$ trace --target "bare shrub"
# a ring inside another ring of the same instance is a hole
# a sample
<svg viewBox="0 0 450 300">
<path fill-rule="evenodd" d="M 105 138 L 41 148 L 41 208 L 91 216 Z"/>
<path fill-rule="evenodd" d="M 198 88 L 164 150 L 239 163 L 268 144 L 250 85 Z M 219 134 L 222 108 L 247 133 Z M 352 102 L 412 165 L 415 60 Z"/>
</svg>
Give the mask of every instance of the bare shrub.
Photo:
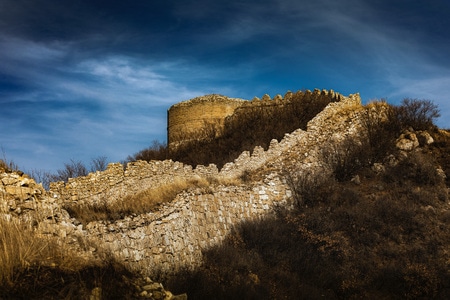
<svg viewBox="0 0 450 300">
<path fill-rule="evenodd" d="M 69 163 L 65 163 L 63 169 L 58 169 L 55 174 L 51 174 L 49 175 L 50 179 L 51 182 L 62 181 L 67 182 L 69 178 L 75 178 L 81 176 L 85 176 L 88 174 L 88 170 L 84 164 L 80 161 L 79 160 L 77 161 L 72 159 Z"/>
<path fill-rule="evenodd" d="M 168 158 L 168 148 L 166 143 L 157 141 L 158 140 L 153 140 L 151 146 L 138 152 L 133 155 L 128 157 L 126 161 L 128 162 L 140 160 L 150 161 L 153 160 L 164 160 Z"/>
<path fill-rule="evenodd" d="M 365 108 L 362 120 L 364 131 L 367 137 L 369 157 L 371 157 L 372 163 L 380 160 L 396 151 L 395 146 L 395 139 L 405 130 L 411 128 L 415 130 L 427 130 L 434 129 L 434 120 L 440 116 L 437 106 L 429 100 L 422 100 L 405 98 L 399 106 L 389 105 L 385 100 L 377 101 L 368 104 Z"/>
<path fill-rule="evenodd" d="M 395 166 L 388 169 L 384 176 L 385 180 L 388 181 L 394 182 L 400 185 L 404 185 L 409 183 L 421 186 L 426 185 L 439 186 L 445 182 L 437 170 L 439 168 L 433 158 L 420 152 L 412 152 L 398 164 Z"/>
<path fill-rule="evenodd" d="M 372 102 L 366 106 L 362 116 L 362 123 L 366 140 L 365 150 L 370 161 L 370 164 L 380 161 L 387 156 L 395 152 L 395 141 L 401 133 L 403 127 L 397 115 L 397 109 L 393 106 L 388 104 L 384 99 L 380 101 Z"/>
<path fill-rule="evenodd" d="M 429 100 L 425 100 L 405 98 L 402 102 L 400 106 L 396 107 L 399 120 L 405 129 L 406 128 L 411 127 L 416 130 L 426 130 L 430 129 L 434 127 L 434 120 L 441 116 L 438 107 L 433 102 Z"/>
<path fill-rule="evenodd" d="M 90 163 L 91 166 L 90 171 L 91 172 L 102 171 L 106 170 L 108 164 L 108 160 L 106 156 L 99 156 L 97 157 L 92 159 Z"/>
<path fill-rule="evenodd" d="M 322 155 L 324 159 L 333 170 L 333 173 L 337 181 L 346 181 L 352 178 L 356 173 L 358 171 L 369 164 L 371 160 L 370 152 L 367 151 L 367 144 L 363 139 L 362 141 L 355 138 L 345 138 L 344 140 L 338 143 L 329 142 L 322 150 Z"/>
</svg>

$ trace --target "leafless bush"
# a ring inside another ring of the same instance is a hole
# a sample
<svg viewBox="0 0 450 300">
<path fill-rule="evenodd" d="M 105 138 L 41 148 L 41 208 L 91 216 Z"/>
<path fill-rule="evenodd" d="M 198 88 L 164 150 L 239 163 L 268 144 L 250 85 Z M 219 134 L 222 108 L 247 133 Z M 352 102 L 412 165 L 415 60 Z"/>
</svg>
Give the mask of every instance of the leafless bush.
<svg viewBox="0 0 450 300">
<path fill-rule="evenodd" d="M 168 158 L 168 148 L 166 143 L 157 141 L 158 140 L 153 140 L 151 146 L 138 152 L 131 156 L 127 157 L 126 162 L 130 162 L 140 160 L 150 161 L 153 160 L 164 160 Z"/>
<path fill-rule="evenodd" d="M 65 163 L 63 169 L 58 169 L 55 174 L 50 175 L 50 181 L 62 181 L 67 182 L 69 178 L 75 178 L 81 176 L 85 176 L 89 173 L 86 167 L 82 162 L 78 160 L 78 161 L 72 159 L 69 163 Z"/>
<path fill-rule="evenodd" d="M 396 182 L 399 184 L 405 185 L 409 183 L 413 185 L 425 186 L 423 185 L 439 186 L 445 182 L 444 178 L 439 173 L 437 163 L 431 157 L 420 152 L 414 152 L 410 154 L 397 165 L 388 169 L 384 176 L 386 181 L 391 181 Z"/>
<path fill-rule="evenodd" d="M 429 100 L 425 100 L 405 98 L 402 102 L 400 106 L 396 107 L 397 113 L 399 120 L 405 129 L 406 128 L 411 127 L 416 130 L 426 130 L 430 129 L 434 127 L 434 120 L 441 116 L 438 107 L 433 102 Z"/>
<path fill-rule="evenodd" d="M 374 102 L 366 106 L 362 116 L 362 123 L 367 144 L 365 150 L 370 158 L 371 163 L 377 162 L 395 151 L 395 141 L 401 133 L 403 127 L 398 117 L 398 111 L 394 106 L 387 104 L 384 99 L 380 101 Z"/>
<path fill-rule="evenodd" d="M 339 143 L 331 142 L 324 146 L 321 151 L 325 162 L 332 168 L 335 179 L 339 181 L 346 181 L 348 180 L 364 167 L 370 164 L 371 160 L 370 153 L 367 148 L 368 147 L 366 139 L 350 138 L 346 138 Z"/>
<path fill-rule="evenodd" d="M 41 183 L 44 188 L 47 189 L 48 189 L 50 184 L 52 175 L 50 172 L 43 170 L 38 169 L 34 169 L 26 172 L 31 178 L 35 180 L 36 183 Z"/>
<path fill-rule="evenodd" d="M 102 171 L 106 170 L 108 163 L 107 157 L 105 156 L 98 156 L 100 157 L 93 158 L 91 161 L 91 166 L 90 170 L 91 172 Z"/>
<path fill-rule="evenodd" d="M 319 203 L 328 202 L 330 196 L 333 192 L 335 185 L 334 179 L 324 173 L 298 172 L 291 172 L 284 172 L 283 176 L 292 192 L 295 204 L 299 207 L 306 205 L 315 205 Z"/>
<path fill-rule="evenodd" d="M 71 159 L 69 163 L 65 163 L 63 169 L 58 169 L 55 174 L 45 174 L 43 175 L 49 178 L 44 180 L 51 182 L 62 181 L 67 182 L 69 178 L 74 178 L 88 175 L 89 172 L 102 171 L 106 169 L 107 163 L 107 157 L 103 156 L 100 156 L 91 160 L 91 166 L 90 171 L 83 162 L 79 160 L 75 160 Z"/>
</svg>

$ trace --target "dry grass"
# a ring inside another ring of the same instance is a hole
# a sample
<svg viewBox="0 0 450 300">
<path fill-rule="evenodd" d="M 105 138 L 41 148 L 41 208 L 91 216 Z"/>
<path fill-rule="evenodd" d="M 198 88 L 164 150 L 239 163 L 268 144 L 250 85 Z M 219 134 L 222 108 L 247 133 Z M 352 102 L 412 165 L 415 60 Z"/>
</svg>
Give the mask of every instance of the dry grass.
<svg viewBox="0 0 450 300">
<path fill-rule="evenodd" d="M 206 188 L 209 186 L 209 182 L 204 178 L 197 177 L 199 178 L 191 179 L 177 178 L 171 183 L 154 188 L 147 189 L 134 195 L 126 197 L 115 205 L 119 211 L 126 211 L 138 214 L 156 210 L 161 204 L 172 201 L 179 193 L 190 188 Z"/>
<path fill-rule="evenodd" d="M 19 271 L 27 268 L 34 264 L 42 258 L 41 254 L 48 249 L 48 243 L 31 235 L 31 231 L 26 228 L 19 222 L 13 219 L 9 221 L 2 217 L 0 221 L 0 281 L 2 285 L 13 285 L 21 275 Z"/>
<path fill-rule="evenodd" d="M 5 159 L 0 159 L 0 170 L 4 170 L 4 172 L 11 172 L 16 171 L 18 170 L 18 166 L 12 161 L 8 161 L 5 157 Z"/>
<path fill-rule="evenodd" d="M 133 195 L 129 195 L 117 201 L 111 203 L 106 200 L 93 204 L 80 205 L 76 204 L 72 205 L 67 205 L 65 208 L 71 216 L 76 218 L 85 225 L 92 221 L 107 220 L 112 221 L 121 219 L 128 215 L 137 215 L 155 211 L 163 204 L 173 201 L 180 192 L 194 188 L 200 188 L 203 192 L 210 193 L 213 185 L 236 185 L 240 183 L 239 179 L 219 178 L 207 178 L 199 177 L 187 179 L 182 177 L 173 179 L 170 183 L 147 189 Z"/>
<path fill-rule="evenodd" d="M 28 283 L 26 277 L 33 273 L 47 268 L 54 269 L 62 269 L 65 271 L 77 271 L 83 266 L 82 259 L 70 254 L 69 250 L 57 244 L 55 239 L 48 237 L 43 237 L 37 236 L 33 230 L 29 226 L 18 220 L 13 218 L 9 220 L 3 216 L 0 217 L 0 290 L 6 291 L 9 290 L 18 290 L 22 288 L 31 288 L 23 285 Z"/>
<path fill-rule="evenodd" d="M 55 238 L 38 236 L 29 226 L 15 219 L 9 220 L 1 215 L 0 220 L 0 299 L 89 299 L 91 293 L 94 288 L 101 288 L 102 294 L 102 299 L 111 299 L 116 298 L 129 299 L 134 289 L 126 279 L 134 278 L 132 274 L 122 265 L 116 262 L 108 252 L 103 251 L 99 254 L 101 259 L 89 260 L 83 257 L 63 243 L 58 243 Z"/>
<path fill-rule="evenodd" d="M 396 154 L 394 140 L 405 126 L 411 126 L 407 117 L 398 118 L 395 109 L 388 108 L 385 119 L 368 115 L 366 126 L 368 141 L 362 144 L 345 142 L 338 149 L 332 149 L 334 172 L 332 177 L 315 180 L 307 177 L 295 178 L 295 170 L 287 178 L 298 204 L 294 210 L 280 211 L 276 216 L 262 220 L 244 223 L 228 236 L 224 243 L 203 253 L 204 265 L 194 270 L 186 270 L 176 275 L 167 284 L 171 291 L 186 291 L 190 297 L 198 299 L 320 299 L 450 299 L 449 251 L 450 241 L 448 197 L 450 166 L 450 138 L 446 132 L 434 132 L 435 143 L 402 157 L 397 165 L 385 164 L 385 171 L 379 174 L 370 168 L 373 163 L 381 161 L 390 154 Z M 349 180 L 354 175 L 359 175 L 361 183 L 357 185 Z M 417 123 L 429 125 L 427 118 L 411 119 Z M 438 166 L 447 174 L 446 181 L 437 170 Z M 372 103 L 369 107 L 376 108 L 385 104 Z M 410 110 L 409 105 L 400 112 Z"/>
</svg>

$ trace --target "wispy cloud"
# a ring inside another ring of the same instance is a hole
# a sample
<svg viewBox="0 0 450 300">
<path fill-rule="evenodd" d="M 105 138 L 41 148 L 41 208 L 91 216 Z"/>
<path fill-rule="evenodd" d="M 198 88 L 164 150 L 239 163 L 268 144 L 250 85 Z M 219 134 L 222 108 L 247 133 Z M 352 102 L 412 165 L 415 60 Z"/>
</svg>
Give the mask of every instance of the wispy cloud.
<svg viewBox="0 0 450 300">
<path fill-rule="evenodd" d="M 0 53 L 5 55 L 0 60 L 2 64 L 14 58 L 17 68 L 9 73 L 20 78 L 24 83 L 29 82 L 31 86 L 30 91 L 10 96 L 6 99 L 0 99 L 3 103 L 7 101 L 11 119 L 8 133 L 1 134 L 1 142 L 6 149 L 10 149 L 24 161 L 30 169 L 40 162 L 30 163 L 26 156 L 35 157 L 45 154 L 53 157 L 47 168 L 52 169 L 72 158 L 87 160 L 95 153 L 107 155 L 111 159 L 117 161 L 145 147 L 155 138 L 164 139 L 166 127 L 166 110 L 173 103 L 198 96 L 203 91 L 185 86 L 182 82 L 175 82 L 159 71 L 175 72 L 178 65 L 167 63 L 159 65 L 153 62 L 124 56 L 113 56 L 89 59 L 66 63 L 63 58 L 67 55 L 62 48 L 42 45 L 15 39 L 9 44 L 9 48 L 3 48 Z M 31 145 L 26 149 L 18 149 L 25 144 Z M 34 124 L 22 123 L 27 119 Z M 14 122 L 19 117 L 21 122 Z M 50 138 L 42 139 L 42 135 Z"/>
<path fill-rule="evenodd" d="M 0 15 L 0 102 L 3 114 L 2 121 L 9 130 L 0 132 L 0 144 L 18 155 L 17 162 L 31 167 L 45 164 L 51 170 L 72 158 L 87 160 L 95 153 L 119 160 L 147 146 L 153 138 L 164 139 L 166 128 L 166 110 L 174 103 L 208 93 L 219 93 L 234 97 L 248 98 L 306 88 L 331 88 L 343 93 L 361 92 L 365 100 L 384 97 L 397 102 L 404 97 L 426 98 L 437 102 L 442 112 L 442 120 L 449 120 L 450 108 L 443 96 L 449 93 L 450 42 L 444 33 L 433 34 L 432 29 L 447 28 L 445 5 L 410 4 L 403 1 L 325 0 L 308 1 L 288 0 L 209 1 L 199 0 L 127 3 L 113 0 L 108 7 L 94 0 L 77 3 L 51 5 L 45 0 L 37 0 L 25 6 L 20 1 L 5 0 Z M 44 161 L 36 158 L 45 155 L 52 158 Z"/>
</svg>

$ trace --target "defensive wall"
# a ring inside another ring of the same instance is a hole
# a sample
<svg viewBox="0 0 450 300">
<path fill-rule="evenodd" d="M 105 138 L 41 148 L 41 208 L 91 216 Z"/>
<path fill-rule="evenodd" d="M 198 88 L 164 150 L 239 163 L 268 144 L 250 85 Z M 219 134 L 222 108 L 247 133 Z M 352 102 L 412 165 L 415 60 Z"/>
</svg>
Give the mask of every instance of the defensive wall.
<svg viewBox="0 0 450 300">
<path fill-rule="evenodd" d="M 106 170 L 102 172 L 91 173 L 85 176 L 74 178 L 70 178 L 67 183 L 61 182 L 51 182 L 49 192 L 54 198 L 58 198 L 63 203 L 73 202 L 81 205 L 89 203 L 91 204 L 106 201 L 112 203 L 129 195 L 133 195 L 150 188 L 154 188 L 163 185 L 172 183 L 179 178 L 188 179 L 209 178 L 216 177 L 218 173 L 217 167 L 214 165 L 206 166 L 198 166 L 194 169 L 189 165 L 185 165 L 179 162 L 174 162 L 171 160 L 163 161 L 139 161 L 128 163 L 125 169 L 123 165 L 119 163 L 113 163 L 109 164 Z"/>
<path fill-rule="evenodd" d="M 286 205 L 291 197 L 290 191 L 285 186 L 277 177 L 269 178 L 265 182 L 249 186 L 218 186 L 208 190 L 195 189 L 180 193 L 172 203 L 164 205 L 158 212 L 143 214 L 135 217 L 131 216 L 115 222 L 90 222 L 85 229 L 86 234 L 104 248 L 109 249 L 119 260 L 127 262 L 130 267 L 150 276 L 156 273 L 163 274 L 172 274 L 183 268 L 193 268 L 202 263 L 202 251 L 219 244 L 225 239 L 234 226 L 242 222 L 260 218 L 273 211 L 275 205 Z"/>
<path fill-rule="evenodd" d="M 228 163 L 219 171 L 215 165 L 193 167 L 172 160 L 147 162 L 141 161 L 128 164 L 125 169 L 121 164 L 109 164 L 107 171 L 92 173 L 87 176 L 71 179 L 66 183 L 52 183 L 49 194 L 61 204 L 69 202 L 73 205 L 105 201 L 109 203 L 149 188 L 169 183 L 178 178 L 238 178 L 245 172 L 261 172 L 263 180 L 236 186 L 213 185 L 207 189 L 191 189 L 178 195 L 174 201 L 163 205 L 159 211 L 140 215 L 128 216 L 115 222 L 105 221 L 91 222 L 85 227 L 65 224 L 63 236 L 67 238 L 74 235 L 80 235 L 91 239 L 102 248 L 110 249 L 119 259 L 128 263 L 131 267 L 150 275 L 157 271 L 167 275 L 185 267 L 193 267 L 201 262 L 201 252 L 223 241 L 232 228 L 244 221 L 261 218 L 270 213 L 279 205 L 288 205 L 293 201 L 289 187 L 283 174 L 286 170 L 294 169 L 298 172 L 321 174 L 327 171 L 327 167 L 320 159 L 320 149 L 328 140 L 337 143 L 345 137 L 356 134 L 358 124 L 356 115 L 361 104 L 358 94 L 344 97 L 331 91 L 315 91 L 311 94 L 330 96 L 336 99 L 308 123 L 307 130 L 300 129 L 286 135 L 281 141 L 273 140 L 267 150 L 257 146 L 252 152 L 245 151 L 233 162 Z M 244 105 L 259 105 L 257 101 L 269 101 L 273 106 L 278 99 L 250 101 Z"/>
<path fill-rule="evenodd" d="M 211 137 L 219 137 L 223 131 L 226 118 L 232 117 L 243 110 L 250 109 L 257 107 L 265 107 L 271 109 L 276 109 L 280 106 L 290 105 L 294 101 L 300 101 L 304 98 L 310 98 L 328 102 L 328 103 L 342 100 L 344 96 L 331 90 L 330 91 L 316 89 L 313 91 L 308 90 L 295 92 L 295 98 L 293 92 L 287 92 L 284 97 L 278 94 L 272 98 L 266 94 L 261 98 L 255 97 L 251 101 L 223 96 L 215 94 L 199 97 L 178 103 L 168 109 L 167 118 L 167 136 L 169 148 L 173 150 L 179 143 Z"/>
<path fill-rule="evenodd" d="M 60 237 L 64 244 L 79 245 L 79 241 L 88 240 L 88 246 L 78 246 L 79 250 L 93 256 L 101 249 L 108 249 L 121 261 L 149 276 L 159 272 L 163 274 L 172 274 L 184 267 L 194 267 L 202 262 L 202 251 L 221 243 L 235 226 L 243 222 L 263 217 L 273 212 L 277 206 L 289 206 L 293 201 L 292 192 L 286 182 L 285 171 L 295 170 L 296 174 L 325 174 L 328 166 L 321 160 L 320 150 L 327 142 L 338 143 L 344 139 L 358 134 L 358 110 L 361 106 L 359 94 L 346 97 L 340 96 L 308 123 L 307 130 L 299 129 L 286 135 L 281 141 L 273 140 L 267 150 L 257 146 L 252 152 L 245 151 L 233 162 L 228 163 L 219 171 L 215 165 L 192 167 L 172 160 L 129 163 L 125 168 L 120 164 L 110 164 L 107 170 L 72 179 L 67 182 L 52 183 L 49 191 L 45 192 L 41 188 L 28 190 L 32 185 L 21 177 L 13 178 L 5 173 L 2 190 L 5 195 L 16 190 L 27 196 L 3 196 L 10 202 L 2 209 L 10 214 L 18 214 L 19 203 L 26 203 L 27 211 L 39 211 L 36 229 L 42 233 Z M 62 208 L 68 201 L 73 205 L 81 205 L 103 201 L 110 203 L 150 188 L 169 183 L 179 177 L 195 179 L 199 177 L 220 179 L 208 188 L 193 188 L 180 193 L 172 202 L 163 204 L 158 211 L 138 215 L 134 214 L 115 221 L 94 221 L 84 226 L 68 215 Z M 246 172 L 257 172 L 261 175 L 259 180 L 235 185 L 221 185 L 219 180 L 237 178 Z M 311 93 L 335 94 L 325 90 Z M 11 206 L 14 198 L 17 204 Z"/>
</svg>

